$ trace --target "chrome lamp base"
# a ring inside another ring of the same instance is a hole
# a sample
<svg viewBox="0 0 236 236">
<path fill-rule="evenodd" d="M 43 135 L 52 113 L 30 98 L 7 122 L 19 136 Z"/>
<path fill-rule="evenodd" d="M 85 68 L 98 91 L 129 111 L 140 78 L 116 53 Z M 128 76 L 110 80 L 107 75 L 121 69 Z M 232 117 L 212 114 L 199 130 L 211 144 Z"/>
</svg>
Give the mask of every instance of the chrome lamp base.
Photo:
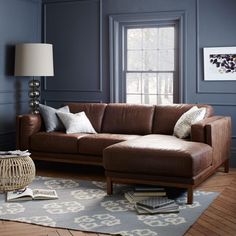
<svg viewBox="0 0 236 236">
<path fill-rule="evenodd" d="M 30 113 L 33 114 L 38 114 L 39 112 L 39 107 L 40 99 L 39 101 L 40 93 L 40 82 L 41 81 L 33 79 L 29 81 L 29 92 L 28 94 L 30 99 L 29 100 Z"/>
</svg>

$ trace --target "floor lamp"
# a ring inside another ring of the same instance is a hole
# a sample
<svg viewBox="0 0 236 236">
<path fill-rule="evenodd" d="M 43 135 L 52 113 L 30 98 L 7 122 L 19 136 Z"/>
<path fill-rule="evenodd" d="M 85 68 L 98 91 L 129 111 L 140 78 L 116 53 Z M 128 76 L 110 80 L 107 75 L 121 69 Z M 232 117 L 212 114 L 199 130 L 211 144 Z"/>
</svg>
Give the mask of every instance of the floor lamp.
<svg viewBox="0 0 236 236">
<path fill-rule="evenodd" d="M 35 79 L 35 77 L 46 76 L 54 76 L 53 57 L 53 48 L 51 44 L 39 43 L 25 43 L 21 44 L 17 44 L 15 48 L 15 69 L 14 76 L 31 76 L 32 80 L 29 83 L 29 104 L 32 114 L 36 114 L 39 113 L 40 81 Z"/>
</svg>

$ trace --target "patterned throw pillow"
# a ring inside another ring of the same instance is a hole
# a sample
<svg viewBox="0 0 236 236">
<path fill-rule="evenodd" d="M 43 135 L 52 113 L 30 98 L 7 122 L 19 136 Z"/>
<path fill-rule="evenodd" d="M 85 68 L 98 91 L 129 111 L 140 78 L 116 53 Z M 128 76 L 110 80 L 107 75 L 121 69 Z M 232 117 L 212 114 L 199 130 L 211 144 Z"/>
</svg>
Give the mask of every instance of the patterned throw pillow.
<svg viewBox="0 0 236 236">
<path fill-rule="evenodd" d="M 65 112 L 69 113 L 70 111 L 68 106 L 65 106 L 58 109 L 52 108 L 52 107 L 41 104 L 39 106 L 40 115 L 41 114 L 43 118 L 45 124 L 46 132 L 59 131 L 65 130 L 63 125 L 59 119 L 56 114 L 57 111 Z"/>
<path fill-rule="evenodd" d="M 66 133 L 70 134 L 71 133 L 96 133 L 96 132 L 93 127 L 86 115 L 85 112 L 81 112 L 73 114 L 74 113 L 66 113 L 58 111 L 57 114 L 64 125 L 66 129 Z"/>
<path fill-rule="evenodd" d="M 191 131 L 191 125 L 203 119 L 206 113 L 206 108 L 198 108 L 197 106 L 193 106 L 191 109 L 184 113 L 182 115 L 178 120 L 175 125 L 174 130 L 174 135 L 179 138 L 185 138 L 189 136 Z"/>
</svg>

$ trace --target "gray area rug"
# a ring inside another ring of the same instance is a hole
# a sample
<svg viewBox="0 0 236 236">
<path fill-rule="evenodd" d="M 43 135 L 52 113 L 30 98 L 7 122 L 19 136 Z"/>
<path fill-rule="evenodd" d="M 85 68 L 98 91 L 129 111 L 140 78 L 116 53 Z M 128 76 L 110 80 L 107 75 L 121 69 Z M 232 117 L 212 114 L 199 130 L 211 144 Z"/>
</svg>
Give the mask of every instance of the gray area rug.
<svg viewBox="0 0 236 236">
<path fill-rule="evenodd" d="M 57 200 L 38 200 L 10 203 L 5 201 L 5 195 L 0 193 L 0 219 L 11 220 L 30 223 L 47 226 L 65 228 L 93 232 L 116 234 L 127 236 L 174 236 L 183 235 L 188 229 L 192 225 L 215 198 L 219 193 L 198 191 L 194 192 L 194 204 L 190 205 L 185 205 L 186 199 L 185 193 L 178 193 L 177 201 L 180 205 L 180 212 L 177 214 L 140 215 L 138 215 L 131 204 L 124 198 L 124 192 L 130 190 L 131 186 L 117 185 L 114 186 L 114 193 L 111 197 L 106 195 L 106 184 L 102 182 L 80 180 L 60 179 L 45 177 L 37 177 L 29 187 L 33 189 L 40 188 L 55 189 L 59 197 Z M 175 189 L 174 193 L 177 193 Z"/>
</svg>

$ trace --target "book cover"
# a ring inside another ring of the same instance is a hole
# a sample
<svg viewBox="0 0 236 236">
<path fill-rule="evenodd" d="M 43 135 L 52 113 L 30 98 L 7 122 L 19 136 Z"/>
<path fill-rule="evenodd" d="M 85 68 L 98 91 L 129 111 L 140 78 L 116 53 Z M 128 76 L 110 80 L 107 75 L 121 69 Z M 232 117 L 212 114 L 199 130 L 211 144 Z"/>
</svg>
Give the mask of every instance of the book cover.
<svg viewBox="0 0 236 236">
<path fill-rule="evenodd" d="M 134 192 L 134 196 L 140 196 L 149 197 L 162 196 L 166 196 L 166 192 L 164 191 L 153 191 L 155 192 L 151 191 L 145 192 L 146 191 L 143 191 L 139 192 Z"/>
<path fill-rule="evenodd" d="M 178 206 L 175 202 L 173 203 L 172 203 L 168 205 L 163 206 L 153 209 L 151 209 L 147 207 L 141 206 L 136 204 L 137 207 L 141 209 L 145 210 L 151 213 L 153 212 L 173 210 L 178 210 L 179 208 L 179 204 Z"/>
<path fill-rule="evenodd" d="M 153 209 L 163 206 L 168 205 L 175 202 L 174 200 L 170 199 L 169 199 L 166 197 L 149 197 L 151 198 L 144 199 L 137 202 L 137 205 L 146 207 L 152 209 Z"/>
<path fill-rule="evenodd" d="M 17 201 L 36 200 L 45 200 L 56 199 L 58 198 L 57 194 L 55 190 L 41 189 L 35 189 L 33 190 L 29 188 L 24 188 L 26 189 L 11 191 L 7 192 L 7 201 L 10 202 Z"/>
<path fill-rule="evenodd" d="M 154 186 L 150 186 L 146 185 L 147 186 L 139 185 L 137 186 L 135 186 L 135 192 L 165 192 L 165 188 L 161 187 Z"/>
<path fill-rule="evenodd" d="M 137 205 L 136 203 L 135 208 L 139 215 L 140 214 L 160 214 L 175 213 L 179 213 L 179 207 L 176 203 L 172 204 L 168 207 L 162 207 L 154 209 L 151 209 Z"/>
<path fill-rule="evenodd" d="M 130 192 L 126 192 L 124 195 L 127 200 L 131 203 L 133 204 L 141 200 L 147 199 L 149 197 L 143 196 L 134 196 L 134 192 L 132 191 L 128 191 Z"/>
</svg>

